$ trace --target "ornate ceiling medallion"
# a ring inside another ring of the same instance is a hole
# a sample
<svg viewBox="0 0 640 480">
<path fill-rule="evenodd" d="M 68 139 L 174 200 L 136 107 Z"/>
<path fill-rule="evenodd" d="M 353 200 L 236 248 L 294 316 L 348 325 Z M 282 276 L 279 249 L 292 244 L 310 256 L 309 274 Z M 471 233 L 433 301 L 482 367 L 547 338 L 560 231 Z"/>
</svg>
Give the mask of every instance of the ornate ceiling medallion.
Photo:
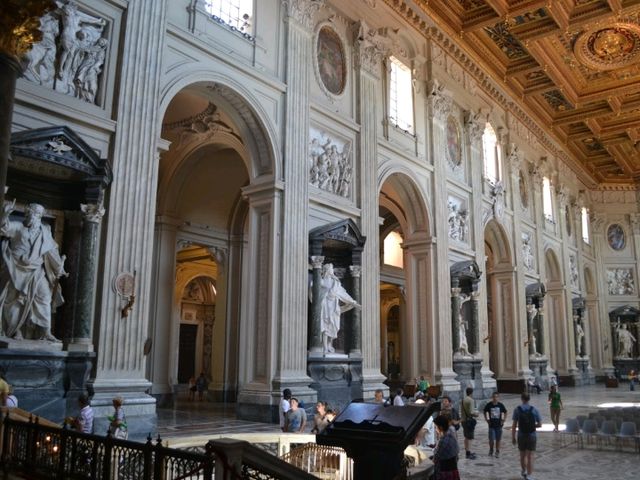
<svg viewBox="0 0 640 480">
<path fill-rule="evenodd" d="M 596 27 L 582 33 L 576 40 L 574 47 L 574 52 L 579 62 L 591 69 L 602 71 L 618 69 L 628 66 L 640 60 L 640 26 L 632 23 L 617 23 L 606 28 Z"/>
</svg>

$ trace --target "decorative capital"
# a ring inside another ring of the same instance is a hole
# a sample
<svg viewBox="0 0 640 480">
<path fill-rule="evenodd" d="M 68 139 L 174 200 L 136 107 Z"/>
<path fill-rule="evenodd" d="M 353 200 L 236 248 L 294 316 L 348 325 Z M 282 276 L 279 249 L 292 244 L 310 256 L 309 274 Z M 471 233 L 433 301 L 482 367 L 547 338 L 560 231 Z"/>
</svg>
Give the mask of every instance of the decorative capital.
<svg viewBox="0 0 640 480">
<path fill-rule="evenodd" d="M 182 250 L 187 248 L 193 245 L 193 242 L 189 240 L 182 239 L 178 239 L 176 243 L 178 250 Z"/>
<path fill-rule="evenodd" d="M 445 122 L 451 112 L 453 103 L 451 96 L 446 93 L 444 85 L 440 84 L 440 82 L 435 79 L 429 83 L 429 98 L 433 115 L 437 119 L 442 122 Z"/>
<path fill-rule="evenodd" d="M 480 141 L 484 132 L 485 126 L 485 122 L 481 113 L 481 112 L 475 113 L 471 111 L 465 111 L 465 126 L 467 133 L 468 138 L 470 143 L 475 143 Z"/>
<path fill-rule="evenodd" d="M 354 38 L 356 67 L 368 73 L 377 78 L 379 77 L 381 72 L 380 65 L 382 61 L 389 51 L 389 40 L 376 30 L 370 28 L 362 19 L 352 25 L 352 31 Z"/>
<path fill-rule="evenodd" d="M 325 0 L 283 0 L 282 3 L 285 6 L 287 14 L 289 20 L 293 20 L 311 32 L 315 23 L 314 16 L 321 7 L 324 6 Z"/>
<path fill-rule="evenodd" d="M 569 198 L 569 191 L 565 184 L 560 184 L 557 189 L 557 193 L 559 204 L 562 206 L 567 205 Z"/>
<path fill-rule="evenodd" d="M 634 214 L 630 214 L 630 223 L 634 234 L 640 234 L 640 214 L 636 213 Z"/>
<path fill-rule="evenodd" d="M 312 268 L 315 269 L 321 269 L 323 265 L 324 260 L 325 256 L 312 256 L 310 257 Z"/>
<path fill-rule="evenodd" d="M 360 278 L 361 274 L 361 270 L 362 270 L 361 266 L 357 265 L 353 265 L 349 266 L 349 270 L 352 278 Z"/>
<path fill-rule="evenodd" d="M 3 5 L 0 11 L 0 53 L 16 59 L 20 58 L 31 48 L 33 44 L 39 42 L 42 38 L 42 33 L 40 30 L 40 19 L 47 11 L 58 8 L 53 0 L 3 0 Z"/>
<path fill-rule="evenodd" d="M 223 267 L 226 263 L 227 254 L 225 250 L 221 248 L 217 247 L 212 247 L 210 246 L 205 248 L 210 254 L 218 265 Z"/>
<path fill-rule="evenodd" d="M 509 153 L 507 157 L 507 162 L 510 166 L 511 170 L 514 174 L 519 174 L 520 169 L 522 164 L 522 156 L 517 145 L 512 143 L 510 147 Z"/>
<path fill-rule="evenodd" d="M 100 223 L 105 211 L 101 204 L 81 204 L 80 207 L 84 220 L 93 223 Z"/>
<path fill-rule="evenodd" d="M 529 171 L 532 181 L 536 183 L 537 184 L 541 183 L 544 175 L 542 171 L 538 166 L 534 165 L 533 165 Z"/>
</svg>

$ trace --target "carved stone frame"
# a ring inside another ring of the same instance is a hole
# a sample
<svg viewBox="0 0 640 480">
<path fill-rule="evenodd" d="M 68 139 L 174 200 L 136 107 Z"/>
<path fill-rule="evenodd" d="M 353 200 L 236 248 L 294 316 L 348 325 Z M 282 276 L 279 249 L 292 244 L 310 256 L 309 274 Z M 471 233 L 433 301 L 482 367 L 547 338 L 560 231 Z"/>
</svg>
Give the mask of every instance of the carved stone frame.
<svg viewBox="0 0 640 480">
<path fill-rule="evenodd" d="M 344 34 L 337 29 L 335 24 L 329 21 L 324 21 L 317 24 L 315 29 L 312 43 L 313 45 L 313 55 L 312 60 L 313 64 L 313 68 L 317 83 L 322 91 L 332 103 L 339 99 L 343 98 L 349 86 L 350 78 L 349 71 L 351 68 L 351 59 L 346 45 L 349 45 Z M 338 95 L 328 90 L 323 81 L 320 73 L 317 59 L 318 53 L 318 40 L 320 33 L 323 28 L 328 28 L 339 38 L 344 61 L 344 71 L 343 78 L 344 82 L 342 90 Z"/>
</svg>

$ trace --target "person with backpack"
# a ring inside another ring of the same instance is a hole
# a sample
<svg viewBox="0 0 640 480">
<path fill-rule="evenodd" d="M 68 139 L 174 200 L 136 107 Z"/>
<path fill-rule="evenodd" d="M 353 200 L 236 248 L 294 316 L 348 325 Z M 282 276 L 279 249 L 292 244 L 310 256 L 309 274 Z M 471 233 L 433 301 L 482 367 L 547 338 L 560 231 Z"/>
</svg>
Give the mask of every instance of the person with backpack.
<svg viewBox="0 0 640 480">
<path fill-rule="evenodd" d="M 516 444 L 516 430 L 517 432 L 517 443 L 520 454 L 520 462 L 522 470 L 521 475 L 526 480 L 534 480 L 532 476 L 534 455 L 537 440 L 536 429 L 542 426 L 541 416 L 538 410 L 530 404 L 529 406 L 530 395 L 526 392 L 521 395 L 522 404 L 515 408 L 513 413 L 512 440 L 513 444 Z"/>
</svg>

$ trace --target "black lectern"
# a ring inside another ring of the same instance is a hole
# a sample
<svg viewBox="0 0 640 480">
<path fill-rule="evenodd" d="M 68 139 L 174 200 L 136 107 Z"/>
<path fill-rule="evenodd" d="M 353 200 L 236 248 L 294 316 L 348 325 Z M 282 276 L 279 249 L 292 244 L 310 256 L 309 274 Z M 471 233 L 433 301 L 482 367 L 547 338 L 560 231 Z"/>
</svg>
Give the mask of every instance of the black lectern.
<svg viewBox="0 0 640 480">
<path fill-rule="evenodd" d="M 318 444 L 342 447 L 354 461 L 354 480 L 393 480 L 402 468 L 403 452 L 407 446 L 413 443 L 416 435 L 433 412 L 440 410 L 440 404 L 437 402 L 426 407 L 420 406 L 409 406 L 399 407 L 365 403 L 352 403 L 315 439 Z"/>
</svg>

